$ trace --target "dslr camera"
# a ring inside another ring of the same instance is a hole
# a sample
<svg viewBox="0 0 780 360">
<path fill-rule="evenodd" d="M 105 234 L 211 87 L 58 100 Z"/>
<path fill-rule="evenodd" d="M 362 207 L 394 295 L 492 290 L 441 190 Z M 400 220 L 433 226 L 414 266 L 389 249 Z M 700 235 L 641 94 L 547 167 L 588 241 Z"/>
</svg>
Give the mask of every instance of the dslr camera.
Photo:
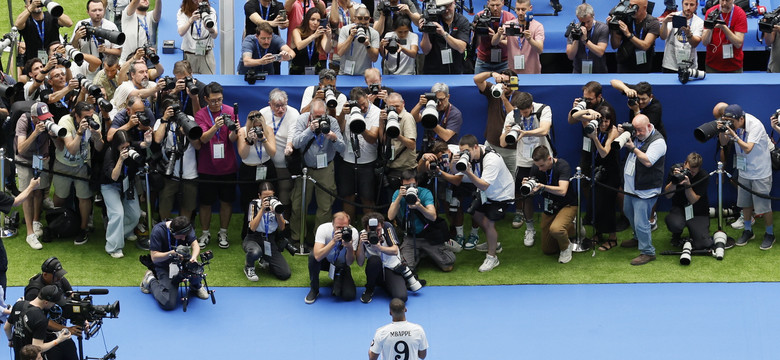
<svg viewBox="0 0 780 360">
<path fill-rule="evenodd" d="M 125 33 L 117 31 L 104 29 L 101 27 L 96 27 L 92 26 L 89 22 L 85 21 L 80 24 L 86 29 L 86 37 L 90 38 L 94 36 L 98 42 L 105 40 L 109 41 L 111 43 L 119 45 L 123 45 L 126 39 Z"/>
<path fill-rule="evenodd" d="M 190 119 L 182 110 L 178 103 L 171 105 L 174 113 L 173 118 L 170 120 L 176 123 L 176 124 L 186 136 L 190 139 L 198 139 L 202 136 L 203 132 L 202 128 L 199 127 L 195 121 Z"/>
<path fill-rule="evenodd" d="M 538 179 L 535 177 L 529 177 L 523 181 L 520 190 L 520 194 L 525 197 L 528 196 L 533 193 L 534 188 L 538 185 L 539 185 Z"/>
<path fill-rule="evenodd" d="M 714 9 L 707 17 L 703 22 L 704 23 L 703 25 L 705 29 L 714 29 L 715 26 L 720 24 L 722 25 L 726 25 L 725 21 L 721 19 L 721 13 L 719 9 Z"/>
<path fill-rule="evenodd" d="M 670 179 L 672 183 L 676 185 L 683 181 L 686 176 L 690 179 L 693 177 L 689 169 L 685 168 L 682 164 L 676 164 L 671 168 L 670 175 Z M 679 169 L 679 173 L 674 172 L 675 169 Z"/>
<path fill-rule="evenodd" d="M 628 122 L 627 122 L 617 125 L 625 131 L 613 141 L 613 146 L 617 146 L 621 150 L 628 140 L 635 135 L 635 130 L 632 124 Z"/>
<path fill-rule="evenodd" d="M 340 232 L 342 241 L 347 242 L 353 241 L 352 240 L 352 229 L 349 225 L 345 227 L 341 228 Z"/>
<path fill-rule="evenodd" d="M 327 115 L 323 115 L 321 116 L 312 120 L 312 121 L 318 122 L 319 126 L 315 131 L 316 136 L 317 135 L 322 134 L 324 135 L 330 133 L 331 131 L 330 123 L 329 119 Z"/>
<path fill-rule="evenodd" d="M 471 157 L 470 151 L 468 150 L 464 150 L 460 152 L 460 157 L 455 166 L 457 171 L 460 172 L 464 172 L 467 170 L 470 165 Z"/>
<path fill-rule="evenodd" d="M 264 210 L 267 212 L 272 212 L 276 214 L 281 214 L 284 212 L 285 208 L 281 201 L 276 197 L 275 196 L 271 196 L 263 200 L 265 201 L 267 199 L 269 202 L 269 206 Z"/>
<path fill-rule="evenodd" d="M 366 43 L 364 42 L 368 40 L 368 37 L 370 34 L 368 27 L 363 25 L 355 25 L 356 29 L 357 28 L 355 36 L 355 40 L 359 43 L 361 44 Z"/>
<path fill-rule="evenodd" d="M 320 88 L 323 90 L 325 97 L 325 101 L 326 105 L 329 109 L 333 109 L 337 107 L 338 105 L 338 101 L 336 95 L 336 90 L 332 85 L 328 85 L 323 88 Z"/>
<path fill-rule="evenodd" d="M 383 1 L 382 6 L 382 11 L 385 17 L 389 16 L 393 12 L 398 12 L 400 9 L 398 5 L 394 6 L 388 1 Z"/>
<path fill-rule="evenodd" d="M 210 10 L 210 5 L 208 1 L 201 1 L 198 5 L 198 11 L 205 26 L 209 29 L 213 28 L 215 24 L 213 17 Z"/>
<path fill-rule="evenodd" d="M 244 77 L 244 81 L 253 86 L 256 82 L 258 80 L 264 81 L 266 79 L 267 73 L 257 73 L 254 69 L 250 69 L 245 73 Z"/>
<path fill-rule="evenodd" d="M 437 126 L 439 119 L 439 114 L 437 108 L 438 101 L 434 92 L 428 92 L 424 94 L 425 99 L 426 97 L 427 102 L 424 108 L 421 113 L 421 123 L 423 128 L 431 130 Z"/>
<path fill-rule="evenodd" d="M 566 30 L 564 36 L 566 38 L 571 38 L 576 40 L 581 38 L 583 34 L 581 27 L 584 24 L 578 24 L 574 21 L 571 22 L 571 23 L 567 25 Z"/>
<path fill-rule="evenodd" d="M 158 64 L 160 60 L 159 55 L 157 55 L 155 50 L 148 44 L 147 44 L 143 46 L 144 54 L 145 52 L 145 57 L 148 58 L 153 65 L 157 65 Z"/>
<path fill-rule="evenodd" d="M 368 227 L 367 232 L 368 240 L 371 245 L 376 245 L 378 244 L 380 240 L 378 232 L 379 223 L 377 218 L 370 218 L 368 221 Z"/>
<path fill-rule="evenodd" d="M 419 198 L 418 193 L 419 195 L 419 191 L 416 185 L 412 184 L 407 184 L 409 185 L 405 185 L 406 190 L 406 194 L 404 198 L 408 206 L 409 205 L 416 204 Z M 431 163 L 431 166 L 434 166 L 434 163 Z"/>
<path fill-rule="evenodd" d="M 237 131 L 238 127 L 237 123 L 233 120 L 231 115 L 229 114 L 222 114 L 221 116 L 223 119 L 224 124 L 229 130 L 230 131 Z"/>
<path fill-rule="evenodd" d="M 633 16 L 637 13 L 638 9 L 638 5 L 634 4 L 632 5 L 629 0 L 621 0 L 611 11 L 610 9 L 609 15 L 611 18 L 608 24 L 609 31 L 620 31 L 619 21 L 623 21 L 625 24 L 629 24 L 633 22 Z"/>
</svg>

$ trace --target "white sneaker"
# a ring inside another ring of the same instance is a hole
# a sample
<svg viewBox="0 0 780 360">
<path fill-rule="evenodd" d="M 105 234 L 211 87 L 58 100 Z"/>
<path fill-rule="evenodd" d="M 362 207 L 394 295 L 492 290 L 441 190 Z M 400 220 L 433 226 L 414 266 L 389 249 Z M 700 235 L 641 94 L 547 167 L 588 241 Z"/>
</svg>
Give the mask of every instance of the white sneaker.
<svg viewBox="0 0 780 360">
<path fill-rule="evenodd" d="M 47 197 L 48 198 L 43 199 L 42 206 L 44 210 L 51 210 L 55 208 L 55 207 L 51 198 Z"/>
<path fill-rule="evenodd" d="M 498 256 L 492 256 L 488 254 L 482 265 L 479 267 L 478 271 L 481 272 L 485 272 L 490 271 L 499 265 L 500 263 L 497 257 Z"/>
<path fill-rule="evenodd" d="M 33 228 L 34 234 L 38 237 L 44 236 L 43 235 L 43 228 L 42 223 L 37 221 L 33 221 Z"/>
<path fill-rule="evenodd" d="M 112 258 L 119 259 L 124 257 L 124 255 L 121 249 L 114 252 L 110 253 L 109 253 Z"/>
<path fill-rule="evenodd" d="M 132 234 L 130 235 L 125 239 L 128 241 L 137 241 L 137 239 L 138 239 L 136 235 Z"/>
<path fill-rule="evenodd" d="M 477 245 L 476 245 L 475 249 L 478 251 L 483 252 L 487 252 L 488 250 L 488 244 L 486 241 L 485 243 L 481 243 Z M 496 249 L 496 254 L 501 253 L 503 250 L 500 242 L 497 242 Z"/>
<path fill-rule="evenodd" d="M 141 283 L 140 284 L 140 288 L 143 294 L 149 294 L 150 292 L 150 283 L 153 278 L 154 280 L 154 275 L 152 271 L 151 270 L 147 270 Z"/>
<path fill-rule="evenodd" d="M 654 211 L 650 220 L 651 231 L 654 231 L 658 229 L 657 219 L 657 215 Z"/>
<path fill-rule="evenodd" d="M 570 262 L 572 258 L 572 251 L 574 244 L 570 243 L 569 244 L 566 249 L 560 252 L 558 262 L 564 264 Z"/>
<path fill-rule="evenodd" d="M 39 250 L 43 247 L 39 240 L 37 235 L 35 234 L 31 234 L 26 237 L 26 241 L 32 249 Z"/>
<path fill-rule="evenodd" d="M 456 241 L 452 239 L 448 239 L 444 244 L 444 246 L 454 253 L 458 253 L 462 251 L 462 246 Z"/>
<path fill-rule="evenodd" d="M 535 230 L 531 229 L 526 229 L 525 234 L 524 241 L 524 245 L 528 247 L 530 247 L 534 245 Z"/>
<path fill-rule="evenodd" d="M 254 266 L 245 266 L 244 271 L 245 274 L 248 280 L 255 282 L 256 282 L 260 279 L 259 278 L 256 274 Z"/>
<path fill-rule="evenodd" d="M 210 233 L 208 232 L 202 232 L 201 236 L 198 239 L 199 245 L 202 249 L 203 248 L 210 242 Z"/>
<path fill-rule="evenodd" d="M 227 249 L 229 247 L 228 236 L 226 232 L 219 232 L 218 235 L 218 246 L 223 249 Z"/>
<path fill-rule="evenodd" d="M 735 229 L 744 229 L 744 217 L 741 213 L 740 216 L 735 222 L 734 222 L 730 224 L 731 227 Z M 755 223 L 755 219 L 753 216 L 751 219 L 751 224 L 753 224 Z"/>
</svg>

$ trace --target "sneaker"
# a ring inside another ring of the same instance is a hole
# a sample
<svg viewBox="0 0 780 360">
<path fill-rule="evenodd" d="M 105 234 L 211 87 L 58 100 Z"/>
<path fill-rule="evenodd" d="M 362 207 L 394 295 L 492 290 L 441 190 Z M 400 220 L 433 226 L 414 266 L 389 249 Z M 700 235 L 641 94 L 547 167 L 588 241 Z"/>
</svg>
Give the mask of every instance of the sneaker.
<svg viewBox="0 0 780 360">
<path fill-rule="evenodd" d="M 48 198 L 43 199 L 42 206 L 44 210 L 51 210 L 55 208 L 54 204 L 52 199 L 47 197 Z"/>
<path fill-rule="evenodd" d="M 445 247 L 454 253 L 458 253 L 462 251 L 462 246 L 456 241 L 452 239 L 448 239 L 444 244 Z"/>
<path fill-rule="evenodd" d="M 560 252 L 558 262 L 564 264 L 570 262 L 572 258 L 572 250 L 574 245 L 573 243 L 569 243 L 569 244 L 565 250 L 561 251 Z"/>
<path fill-rule="evenodd" d="M 245 266 L 244 271 L 245 274 L 248 280 L 255 282 L 256 282 L 260 279 L 259 278 L 256 273 L 255 270 L 254 266 Z"/>
<path fill-rule="evenodd" d="M 737 239 L 735 245 L 739 246 L 743 246 L 747 244 L 749 240 L 751 240 L 755 238 L 754 233 L 750 230 L 743 230 L 743 232 L 741 236 Z"/>
<path fill-rule="evenodd" d="M 258 267 L 264 270 L 267 270 L 270 266 L 270 264 L 264 259 L 262 257 L 258 263 Z"/>
<path fill-rule="evenodd" d="M 113 258 L 117 259 L 125 257 L 121 249 L 114 252 L 109 253 L 109 255 Z"/>
<path fill-rule="evenodd" d="M 771 249 L 775 241 L 775 237 L 774 234 L 767 234 L 765 233 L 762 243 L 760 247 L 761 250 L 767 250 Z"/>
<path fill-rule="evenodd" d="M 39 240 L 38 236 L 34 233 L 26 236 L 26 241 L 32 249 L 39 250 L 43 247 Z"/>
<path fill-rule="evenodd" d="M 366 289 L 361 296 L 360 299 L 361 302 L 367 304 L 371 302 L 373 297 L 373 291 L 371 290 Z"/>
<path fill-rule="evenodd" d="M 89 238 L 89 232 L 86 230 L 81 230 L 79 235 L 74 239 L 74 245 L 81 245 L 86 244 Z"/>
<path fill-rule="evenodd" d="M 140 284 L 140 288 L 143 294 L 150 294 L 150 283 L 153 278 L 154 280 L 154 275 L 152 271 L 151 270 L 147 270 Z"/>
<path fill-rule="evenodd" d="M 485 243 L 481 243 L 477 245 L 476 245 L 475 249 L 478 251 L 483 252 L 487 252 L 488 250 L 488 244 L 486 241 Z M 501 244 L 501 242 L 497 242 L 496 249 L 496 254 L 501 253 L 503 250 Z"/>
<path fill-rule="evenodd" d="M 474 249 L 477 244 L 479 241 L 479 236 L 474 234 L 470 234 L 463 249 L 470 250 Z"/>
<path fill-rule="evenodd" d="M 126 240 L 129 241 L 137 241 L 138 239 L 138 237 L 136 235 L 132 234 L 128 236 L 127 236 Z"/>
<path fill-rule="evenodd" d="M 202 286 L 198 288 L 190 288 L 190 291 L 196 295 L 199 298 L 204 300 L 209 298 L 209 292 L 204 288 L 206 287 Z"/>
<path fill-rule="evenodd" d="M 44 236 L 43 235 L 43 228 L 42 223 L 37 221 L 33 221 L 33 228 L 34 234 L 38 237 Z"/>
<path fill-rule="evenodd" d="M 653 255 L 650 255 L 642 254 L 637 257 L 633 259 L 630 263 L 635 266 L 643 265 L 655 260 L 657 256 Z"/>
<path fill-rule="evenodd" d="M 455 240 L 459 245 L 464 246 L 465 244 L 465 237 L 462 235 L 456 235 Z"/>
<path fill-rule="evenodd" d="M 478 271 L 481 272 L 485 272 L 490 271 L 499 265 L 500 263 L 497 257 L 498 256 L 493 256 L 488 254 L 482 265 L 479 267 Z"/>
<path fill-rule="evenodd" d="M 523 226 L 524 222 L 524 218 L 522 214 L 522 213 L 517 212 L 519 213 L 515 213 L 514 217 L 512 221 L 512 228 L 517 229 Z"/>
<path fill-rule="evenodd" d="M 305 299 L 305 303 L 308 304 L 313 304 L 316 300 L 319 294 L 319 292 L 318 290 L 310 289 L 310 290 L 306 296 Z"/>
<path fill-rule="evenodd" d="M 203 248 L 210 242 L 210 233 L 206 232 L 202 232 L 201 236 L 198 238 L 198 242 L 200 247 Z"/>
<path fill-rule="evenodd" d="M 651 231 L 654 231 L 658 229 L 657 218 L 657 214 L 654 212 L 650 220 Z"/>
<path fill-rule="evenodd" d="M 526 229 L 525 234 L 524 240 L 523 242 L 525 246 L 530 247 L 534 245 L 535 230 L 531 229 Z"/>
<path fill-rule="evenodd" d="M 744 217 L 741 213 L 740 216 L 735 222 L 734 222 L 730 224 L 731 227 L 735 229 L 744 229 Z M 753 216 L 751 219 L 751 225 L 754 224 L 755 224 L 755 219 Z"/>
<path fill-rule="evenodd" d="M 227 249 L 229 246 L 228 237 L 226 232 L 219 232 L 218 235 L 218 246 L 223 249 Z"/>
<path fill-rule="evenodd" d="M 140 237 L 136 243 L 135 243 L 137 248 L 145 251 L 149 251 L 150 249 L 150 242 L 149 238 L 145 237 Z"/>
</svg>

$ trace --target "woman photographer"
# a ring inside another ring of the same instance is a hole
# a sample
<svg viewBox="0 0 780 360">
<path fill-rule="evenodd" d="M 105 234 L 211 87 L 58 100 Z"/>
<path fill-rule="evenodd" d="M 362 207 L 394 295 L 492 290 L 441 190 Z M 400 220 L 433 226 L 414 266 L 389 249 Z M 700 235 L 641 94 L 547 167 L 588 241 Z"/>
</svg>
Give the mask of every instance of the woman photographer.
<svg viewBox="0 0 780 360">
<path fill-rule="evenodd" d="M 240 202 L 241 208 L 245 210 L 255 195 L 256 184 L 251 182 L 277 178 L 276 171 L 272 158 L 276 152 L 276 144 L 273 128 L 265 122 L 264 118 L 259 111 L 251 111 L 247 118 L 246 126 L 239 129 L 237 142 L 239 155 L 242 162 L 239 169 L 239 176 Z M 242 238 L 246 237 L 247 231 L 244 226 L 241 233 Z M 248 214 L 245 212 L 244 223 L 249 222 Z"/>
<path fill-rule="evenodd" d="M 366 280 L 365 291 L 360 298 L 363 303 L 371 302 L 376 285 L 382 286 L 391 298 L 398 298 L 406 301 L 408 296 L 405 281 L 402 275 L 393 270 L 398 266 L 409 268 L 401 264 L 399 253 L 398 240 L 395 230 L 391 224 L 385 221 L 383 216 L 378 213 L 368 213 L 362 217 L 363 229 L 360 233 L 360 242 L 356 252 L 356 259 L 358 266 L 365 266 Z"/>
<path fill-rule="evenodd" d="M 135 186 L 136 173 L 141 165 L 135 161 L 141 158 L 135 150 L 130 148 L 130 138 L 127 132 L 119 129 L 114 135 L 110 146 L 105 152 L 102 172 L 101 191 L 107 211 L 108 221 L 106 228 L 106 240 L 105 251 L 114 258 L 122 258 L 124 255 L 122 251 L 125 239 L 132 240 L 136 239 L 133 231 L 138 223 L 141 212 L 138 197 Z"/>
<path fill-rule="evenodd" d="M 594 177 L 596 181 L 616 189 L 620 186 L 622 178 L 622 169 L 619 163 L 620 146 L 613 146 L 613 142 L 618 136 L 615 113 L 611 107 L 601 106 L 595 110 L 589 110 L 587 115 L 590 119 L 599 121 L 598 129 L 587 135 L 592 139 L 593 147 L 599 152 L 594 161 Z M 596 185 L 594 191 L 595 206 L 594 217 L 595 239 L 600 243 L 599 250 L 606 251 L 617 245 L 616 230 L 616 203 L 617 191 Z M 609 237 L 606 241 L 600 237 L 605 234 Z"/>
<path fill-rule="evenodd" d="M 380 43 L 380 52 L 384 58 L 383 65 L 384 74 L 399 75 L 414 75 L 416 72 L 416 66 L 415 61 L 418 50 L 418 35 L 411 31 L 411 20 L 407 17 L 401 16 L 396 19 L 395 24 L 394 31 L 387 33 Z M 397 48 L 396 52 L 391 52 L 387 47 L 391 39 L 395 39 Z"/>
<path fill-rule="evenodd" d="M 214 74 L 216 70 L 215 56 L 213 51 L 214 41 L 218 35 L 217 18 L 215 9 L 209 5 L 209 13 L 201 12 L 199 5 L 200 0 L 182 0 L 181 6 L 177 13 L 177 27 L 179 35 L 182 37 L 181 48 L 183 55 L 183 59 L 190 62 L 193 74 Z"/>
<path fill-rule="evenodd" d="M 320 54 L 328 54 L 331 50 L 331 31 L 330 26 L 321 26 L 322 13 L 316 8 L 310 8 L 306 13 L 303 20 L 299 26 L 292 30 L 292 46 L 296 56 L 292 59 L 289 73 L 292 75 L 317 75 L 326 65 L 326 59 L 321 59 Z"/>
<path fill-rule="evenodd" d="M 291 277 L 290 267 L 281 253 L 277 241 L 285 227 L 285 221 L 282 208 L 276 208 L 282 205 L 275 196 L 273 185 L 266 180 L 260 184 L 257 199 L 252 200 L 247 209 L 249 234 L 244 238 L 242 246 L 246 254 L 246 260 L 244 272 L 249 281 L 259 281 L 255 271 L 255 262 L 262 257 L 263 262 L 267 262 L 269 271 L 280 280 L 285 280 Z"/>
</svg>

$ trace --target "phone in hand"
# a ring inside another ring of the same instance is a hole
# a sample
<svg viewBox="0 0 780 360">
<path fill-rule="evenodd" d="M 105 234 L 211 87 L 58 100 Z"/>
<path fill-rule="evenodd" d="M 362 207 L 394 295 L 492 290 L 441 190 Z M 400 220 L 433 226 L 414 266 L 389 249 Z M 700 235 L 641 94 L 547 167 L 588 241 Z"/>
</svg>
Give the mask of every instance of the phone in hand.
<svg viewBox="0 0 780 360">
<path fill-rule="evenodd" d="M 287 20 L 286 10 L 282 9 L 278 11 L 278 15 L 277 18 L 281 21 L 283 21 Z"/>
<path fill-rule="evenodd" d="M 320 19 L 320 24 L 319 26 L 324 28 L 328 27 L 329 21 L 327 18 L 323 18 L 325 19 Z"/>
</svg>

